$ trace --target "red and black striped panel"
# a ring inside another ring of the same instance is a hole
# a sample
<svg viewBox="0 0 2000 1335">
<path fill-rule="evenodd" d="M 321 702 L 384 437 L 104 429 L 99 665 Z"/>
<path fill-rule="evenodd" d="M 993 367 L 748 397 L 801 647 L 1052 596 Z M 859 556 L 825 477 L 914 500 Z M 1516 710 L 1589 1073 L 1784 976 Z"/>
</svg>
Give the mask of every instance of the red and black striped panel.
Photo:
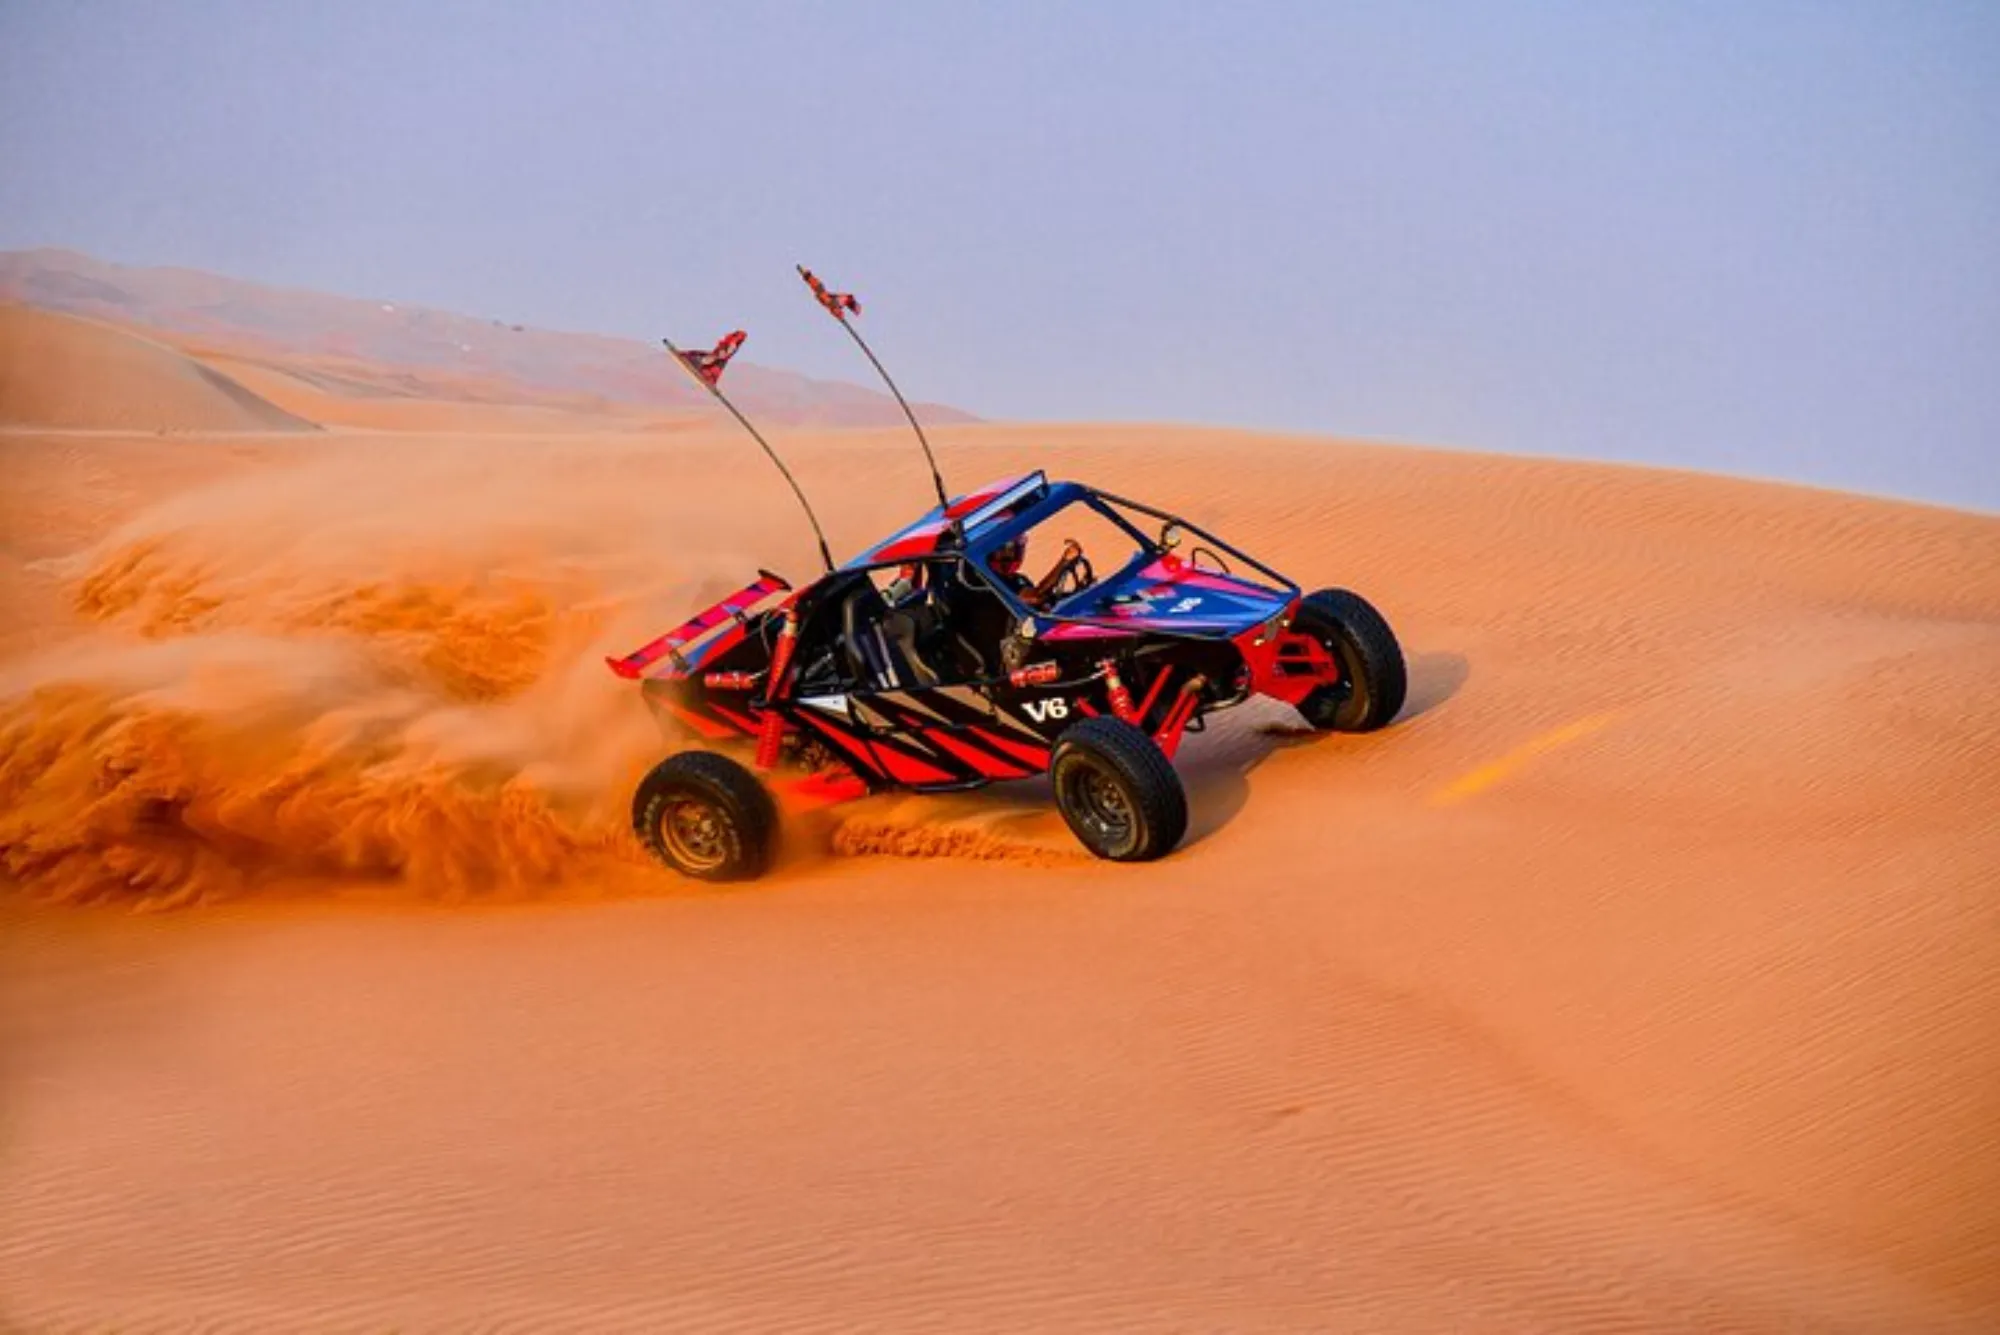
<svg viewBox="0 0 2000 1335">
<path fill-rule="evenodd" d="M 648 678 L 641 683 L 645 701 L 655 714 L 707 740 L 720 741 L 756 735 L 761 729 L 750 709 L 748 691 L 721 693 L 698 689 L 688 679 L 673 677 Z"/>
<path fill-rule="evenodd" d="M 963 687 L 858 695 L 846 698 L 799 702 L 793 714 L 802 726 L 823 738 L 838 754 L 876 778 L 908 788 L 959 787 L 1032 776 L 1046 769 L 1049 751 L 1041 739 L 997 718 L 981 698 Z"/>
<path fill-rule="evenodd" d="M 993 739 L 1004 736 L 1004 725 L 996 723 L 990 710 L 936 690 L 920 690 L 863 697 L 856 706 L 884 742 L 900 741 L 904 746 L 921 749 L 930 761 L 955 767 L 958 779 L 1006 780 L 1027 777 L 1046 769 L 1046 750 L 1038 753 L 1027 738 L 1011 746 Z"/>
<path fill-rule="evenodd" d="M 949 759 L 900 737 L 885 737 L 856 724 L 851 717 L 807 705 L 793 712 L 800 726 L 817 736 L 858 772 L 899 787 L 957 787 L 972 777 Z"/>
</svg>

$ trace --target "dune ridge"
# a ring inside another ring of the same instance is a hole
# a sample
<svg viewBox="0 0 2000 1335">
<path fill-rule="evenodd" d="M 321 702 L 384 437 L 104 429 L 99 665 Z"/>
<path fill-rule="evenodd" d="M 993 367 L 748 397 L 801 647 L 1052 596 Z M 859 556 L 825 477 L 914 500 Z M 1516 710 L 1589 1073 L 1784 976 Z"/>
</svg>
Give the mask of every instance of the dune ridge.
<svg viewBox="0 0 2000 1335">
<path fill-rule="evenodd" d="M 83 318 L 17 306 L 0 306 L 0 426 L 15 428 L 219 432 L 297 432 L 318 430 L 316 424 L 279 408 L 216 369 L 133 332 Z"/>
<path fill-rule="evenodd" d="M 580 401 L 599 413 L 625 405 L 662 414 L 705 414 L 707 395 L 669 362 L 656 341 L 552 330 L 385 300 L 369 300 L 280 287 L 196 270 L 115 264 L 70 250 L 0 251 L 0 300 L 145 330 L 146 336 L 180 346 L 202 361 L 225 362 L 279 397 L 335 411 L 349 425 L 375 427 L 384 421 L 370 397 L 503 402 L 520 406 Z M 755 342 L 730 372 L 735 393 L 747 410 L 770 423 L 828 428 L 882 426 L 902 421 L 900 407 L 871 382 L 825 381 L 755 363 Z M 533 413 L 459 413 L 456 427 L 466 430 L 520 430 Z M 977 420 L 947 404 L 916 403 L 925 420 L 942 424 Z M 299 394 L 297 380 L 337 389 L 329 399 Z M 434 408 L 426 411 L 433 428 L 446 425 L 447 414 Z M 547 412 L 540 428 L 562 429 Z M 273 378 L 274 363 L 293 383 Z"/>
</svg>

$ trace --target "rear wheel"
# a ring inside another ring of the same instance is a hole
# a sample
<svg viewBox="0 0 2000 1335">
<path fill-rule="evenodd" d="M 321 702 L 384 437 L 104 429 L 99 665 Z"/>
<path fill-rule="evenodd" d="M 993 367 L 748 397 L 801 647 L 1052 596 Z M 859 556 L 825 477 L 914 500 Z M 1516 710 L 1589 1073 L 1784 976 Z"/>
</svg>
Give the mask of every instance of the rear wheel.
<svg viewBox="0 0 2000 1335">
<path fill-rule="evenodd" d="M 1114 718 L 1095 717 L 1071 726 L 1056 740 L 1050 770 L 1058 807 L 1072 832 L 1095 856 L 1116 861 L 1150 861 L 1171 852 L 1185 834 L 1188 817 L 1185 791 L 1168 758 L 1151 738 L 1134 726 Z"/>
<path fill-rule="evenodd" d="M 649 772 L 636 791 L 633 804 L 634 831 L 653 856 L 675 870 L 693 878 L 717 882 L 753 879 L 767 867 L 776 844 L 777 816 L 774 802 L 757 778 L 741 764 L 716 752 L 688 751 L 668 757 Z"/>
<path fill-rule="evenodd" d="M 1407 688 L 1406 666 L 1400 647 L 1386 620 L 1362 597 L 1346 590 L 1328 589 L 1304 597 L 1290 628 L 1316 638 L 1341 666 L 1343 681 L 1315 689 L 1297 707 L 1315 729 L 1356 732 L 1372 731 L 1388 724 L 1403 707 Z"/>
</svg>

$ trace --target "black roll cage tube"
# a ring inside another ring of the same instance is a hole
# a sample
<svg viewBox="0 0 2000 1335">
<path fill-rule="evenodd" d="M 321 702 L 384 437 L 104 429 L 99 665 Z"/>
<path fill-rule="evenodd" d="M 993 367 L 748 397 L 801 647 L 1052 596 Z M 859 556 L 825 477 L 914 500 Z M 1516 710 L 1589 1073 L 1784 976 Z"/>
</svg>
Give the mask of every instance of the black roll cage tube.
<svg viewBox="0 0 2000 1335">
<path fill-rule="evenodd" d="M 1082 495 L 1077 499 L 1089 504 L 1131 534 L 1145 549 L 1165 551 L 1157 542 L 1121 516 L 1096 502 L 1109 502 L 1182 529 L 1250 567 L 1282 588 L 1289 600 L 1301 597 L 1302 589 L 1288 577 L 1239 548 L 1181 516 L 1087 485 L 1071 483 Z M 1057 623 L 1095 623 L 1095 618 L 1036 610 L 1021 602 L 1013 590 L 993 579 L 970 556 L 966 546 L 956 546 L 911 556 L 840 567 L 814 583 L 827 583 L 837 576 L 862 576 L 874 571 L 911 565 L 952 563 L 959 567 L 959 578 L 976 583 L 1000 598 L 1017 616 Z M 1211 639 L 1206 635 L 1189 635 L 1176 638 Z M 1175 634 L 1156 630 L 1156 634 Z"/>
<path fill-rule="evenodd" d="M 1300 586 L 1283 574 L 1233 545 L 1184 518 L 1108 492 L 1090 488 L 1092 495 L 1179 527 L 1242 561 L 1279 585 L 1295 598 L 1302 593 Z"/>
<path fill-rule="evenodd" d="M 1147 550 L 1167 550 L 1123 517 L 1099 502 L 1108 502 L 1177 527 L 1235 558 L 1280 586 L 1290 600 L 1302 595 L 1302 589 L 1290 578 L 1225 540 L 1178 515 L 1111 493 L 1079 484 L 1071 484 L 1083 493 L 1080 499 L 1127 531 Z M 1013 591 L 982 577 L 983 581 L 1021 615 L 1058 623 L 1095 623 L 1095 618 L 1032 609 L 1018 599 Z M 967 569 L 975 569 L 974 564 L 960 556 Z M 1212 636 L 1187 636 L 1186 638 L 1208 639 Z"/>
</svg>

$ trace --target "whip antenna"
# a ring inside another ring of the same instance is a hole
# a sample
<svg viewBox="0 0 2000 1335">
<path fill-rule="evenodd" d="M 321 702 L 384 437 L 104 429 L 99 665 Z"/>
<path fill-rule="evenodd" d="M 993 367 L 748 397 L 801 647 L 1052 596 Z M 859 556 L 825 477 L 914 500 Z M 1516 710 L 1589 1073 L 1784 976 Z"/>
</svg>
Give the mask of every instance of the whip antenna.
<svg viewBox="0 0 2000 1335">
<path fill-rule="evenodd" d="M 796 265 L 797 270 L 818 301 L 837 321 L 861 349 L 896 399 L 917 436 L 929 466 L 941 511 L 948 511 L 950 502 L 929 443 L 910 406 L 882 364 L 847 317 L 849 313 L 856 315 L 860 314 L 860 304 L 851 294 L 830 292 L 821 281 L 802 265 Z"/>
<path fill-rule="evenodd" d="M 683 351 L 666 338 L 660 340 L 678 362 L 718 401 L 726 408 L 762 448 L 787 481 L 805 512 L 816 536 L 824 567 L 829 574 L 835 569 L 824 533 L 804 493 L 787 467 L 765 439 L 719 388 L 719 381 L 727 363 L 748 336 L 739 330 L 726 335 L 712 351 Z"/>
</svg>

